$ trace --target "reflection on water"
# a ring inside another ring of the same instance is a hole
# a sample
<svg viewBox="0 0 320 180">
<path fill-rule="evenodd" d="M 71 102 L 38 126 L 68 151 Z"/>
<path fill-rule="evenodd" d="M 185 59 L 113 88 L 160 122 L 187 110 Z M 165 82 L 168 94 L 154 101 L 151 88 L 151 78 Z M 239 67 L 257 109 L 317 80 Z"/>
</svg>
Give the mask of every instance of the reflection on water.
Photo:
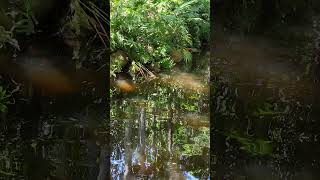
<svg viewBox="0 0 320 180">
<path fill-rule="evenodd" d="M 209 136 L 208 101 L 208 96 L 206 88 L 206 77 L 194 74 L 177 71 L 170 74 L 162 75 L 152 80 L 140 83 L 136 87 L 137 92 L 131 96 L 119 97 L 112 100 L 111 111 L 112 155 L 111 154 L 112 167 L 111 171 L 113 179 L 131 179 L 135 178 L 152 179 L 209 179 Z"/>
<path fill-rule="evenodd" d="M 65 56 L 57 56 L 49 53 L 36 54 L 28 52 L 18 54 L 18 57 L 7 62 L 1 59 L 0 70 L 0 85 L 10 91 L 18 86 L 18 91 L 14 93 L 15 104 L 8 105 L 9 112 L 0 114 L 0 179 L 29 179 L 33 180 L 58 179 L 106 179 L 110 168 L 109 158 L 108 133 L 107 129 L 108 125 L 104 99 L 101 92 L 105 92 L 104 81 L 104 75 L 89 70 L 81 69 L 75 71 L 75 66 L 66 62 L 71 62 L 71 57 Z M 42 50 L 57 48 L 51 45 L 41 46 Z"/>
<path fill-rule="evenodd" d="M 49 178 L 64 179 L 96 179 L 99 174 L 108 170 L 108 166 L 99 169 L 99 162 L 96 161 L 100 154 L 106 147 L 97 143 L 98 135 L 93 135 L 92 130 L 88 125 L 88 118 L 83 115 L 79 115 L 80 117 L 56 116 L 42 116 L 39 122 L 40 126 L 36 129 L 31 130 L 36 132 L 29 132 L 27 125 L 31 126 L 26 119 L 18 119 L 14 122 L 10 123 L 11 127 L 7 127 L 10 134 L 2 132 L 1 137 L 1 179 L 24 179 L 27 177 L 31 179 L 45 179 Z M 29 138 L 25 137 L 29 134 L 36 134 L 36 137 Z M 8 119 L 12 121 L 15 119 Z"/>
<path fill-rule="evenodd" d="M 319 84 L 313 82 L 307 75 L 307 62 L 302 61 L 313 56 L 308 50 L 308 42 L 281 47 L 280 42 L 273 42 L 264 37 L 238 36 L 225 33 L 216 43 L 214 51 L 212 71 L 215 77 L 213 99 L 214 104 L 211 108 L 215 122 L 213 131 L 214 151 L 211 158 L 216 160 L 212 170 L 213 175 L 219 179 L 308 179 L 319 179 L 320 160 L 319 156 L 320 148 L 318 140 L 319 132 Z M 304 63 L 299 64 L 295 62 L 295 58 Z M 306 50 L 297 53 L 298 48 Z M 237 39 L 230 42 L 230 37 Z"/>
</svg>

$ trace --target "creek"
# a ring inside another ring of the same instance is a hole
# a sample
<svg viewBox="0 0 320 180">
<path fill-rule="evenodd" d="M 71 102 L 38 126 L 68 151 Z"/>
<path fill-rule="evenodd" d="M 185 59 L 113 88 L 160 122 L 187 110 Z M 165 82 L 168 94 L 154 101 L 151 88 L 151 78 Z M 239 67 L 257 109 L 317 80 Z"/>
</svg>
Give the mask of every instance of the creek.
<svg viewBox="0 0 320 180">
<path fill-rule="evenodd" d="M 218 35 L 212 53 L 213 53 L 211 72 L 214 78 L 211 100 L 212 104 L 210 110 L 213 114 L 212 134 L 213 148 L 211 158 L 216 160 L 211 173 L 218 178 L 237 179 L 314 179 L 319 176 L 319 156 L 320 148 L 318 140 L 320 123 L 319 105 L 319 84 L 312 79 L 313 74 L 308 74 L 308 63 L 298 63 L 303 61 L 303 57 L 312 59 L 308 62 L 313 62 L 312 51 L 307 51 L 307 46 L 314 43 L 312 41 L 305 43 L 296 44 L 287 40 L 274 40 L 265 36 L 231 34 L 226 32 Z M 301 39 L 305 39 L 303 33 L 300 33 Z M 306 51 L 296 51 L 300 48 Z"/>
<path fill-rule="evenodd" d="M 135 85 L 136 89 L 134 93 L 129 93 L 123 96 L 114 98 L 111 102 L 111 115 L 112 153 L 111 155 L 112 167 L 111 171 L 113 179 L 203 179 L 209 179 L 209 159 L 210 137 L 208 77 L 209 54 L 204 52 L 194 57 L 195 65 L 191 68 L 182 65 L 167 73 L 163 72 L 156 75 L 156 78 L 148 79 Z"/>
</svg>

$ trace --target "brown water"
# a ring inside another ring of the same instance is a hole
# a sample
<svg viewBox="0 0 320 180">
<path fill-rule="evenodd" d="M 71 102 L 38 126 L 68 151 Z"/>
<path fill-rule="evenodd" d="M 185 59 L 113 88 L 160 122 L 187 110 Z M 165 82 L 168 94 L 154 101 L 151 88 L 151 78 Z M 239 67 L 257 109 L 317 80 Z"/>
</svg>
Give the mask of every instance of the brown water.
<svg viewBox="0 0 320 180">
<path fill-rule="evenodd" d="M 106 179 L 110 171 L 110 162 L 108 141 L 108 120 L 106 112 L 106 78 L 104 74 L 88 69 L 77 69 L 70 56 L 53 53 L 49 51 L 60 51 L 52 44 L 45 45 L 38 47 L 41 53 L 27 51 L 19 53 L 17 57 L 8 60 L 2 59 L 0 65 L 1 85 L 9 92 L 15 89 L 13 96 L 14 104 L 8 104 L 8 113 L 1 113 L 0 123 L 0 179 L 30 179 L 34 180 L 53 179 L 98 179 Z"/>
<path fill-rule="evenodd" d="M 205 62 L 195 66 L 200 71 L 190 72 L 177 68 L 176 72 L 159 74 L 157 78 L 133 84 L 119 83 L 125 91 L 113 97 L 110 110 L 111 122 L 108 118 L 105 97 L 108 93 L 104 74 L 90 69 L 77 69 L 74 61 L 66 54 L 56 52 L 58 47 L 48 44 L 42 44 L 35 49 L 31 48 L 19 53 L 17 57 L 7 60 L 1 59 L 0 70 L 0 85 L 9 91 L 14 90 L 14 104 L 7 104 L 9 112 L 0 114 L 0 179 L 107 179 L 109 174 L 115 179 L 132 178 L 167 179 L 209 179 L 209 134 L 207 73 L 203 70 L 202 66 L 208 63 L 208 56 L 199 55 L 199 62 Z"/>
<path fill-rule="evenodd" d="M 208 95 L 207 74 L 201 73 L 202 68 L 195 70 L 192 73 L 179 69 L 167 74 L 158 74 L 156 78 L 135 84 L 136 92 L 120 97 L 115 97 L 111 102 L 111 120 L 112 146 L 113 148 L 111 157 L 112 167 L 111 171 L 113 179 L 209 179 L 209 144 L 210 139 L 209 132 Z M 208 64 L 208 56 L 200 55 L 198 61 L 206 61 Z"/>
<path fill-rule="evenodd" d="M 319 84 L 314 82 L 307 72 L 307 63 L 297 63 L 294 59 L 301 59 L 305 55 L 297 52 L 297 48 L 305 47 L 309 44 L 292 44 L 278 40 L 272 40 L 268 37 L 247 35 L 243 36 L 235 34 L 222 33 L 217 39 L 213 53 L 213 64 L 211 69 L 214 79 L 212 83 L 212 105 L 210 109 L 214 122 L 211 136 L 213 141 L 211 158 L 213 163 L 212 176 L 221 179 L 319 179 L 320 160 L 318 154 L 320 148 L 318 140 L 319 132 Z M 313 55 L 305 52 L 309 58 Z"/>
</svg>

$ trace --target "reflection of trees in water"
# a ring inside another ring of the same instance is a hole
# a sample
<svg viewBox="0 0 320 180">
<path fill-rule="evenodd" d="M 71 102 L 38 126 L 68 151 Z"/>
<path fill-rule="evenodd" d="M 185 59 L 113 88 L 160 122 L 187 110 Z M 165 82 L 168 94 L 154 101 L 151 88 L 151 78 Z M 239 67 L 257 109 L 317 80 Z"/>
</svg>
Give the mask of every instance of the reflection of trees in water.
<svg viewBox="0 0 320 180">
<path fill-rule="evenodd" d="M 146 148 L 146 133 L 145 135 L 146 127 L 146 114 L 145 109 L 143 106 L 141 109 L 139 121 L 139 144 L 138 148 L 139 154 L 139 158 L 140 170 L 141 174 L 144 174 L 146 169 L 145 170 L 146 166 L 145 164 L 146 162 L 146 152 L 145 154 Z"/>
<path fill-rule="evenodd" d="M 204 148 L 208 146 L 208 141 L 202 144 L 192 139 L 204 135 L 209 139 L 209 134 L 202 134 L 201 126 L 196 126 L 194 130 L 186 124 L 184 116 L 188 113 L 195 114 L 189 117 L 197 119 L 199 115 L 204 116 L 203 111 L 198 110 L 198 104 L 200 104 L 201 108 L 206 107 L 204 97 L 200 95 L 185 95 L 182 91 L 176 90 L 156 84 L 144 92 L 144 98 L 139 97 L 124 99 L 113 100 L 111 108 L 113 147 L 124 147 L 124 152 L 116 150 L 119 148 L 114 148 L 112 158 L 114 163 L 112 168 L 113 178 L 121 178 L 122 174 L 128 178 L 141 177 L 168 178 L 175 179 L 183 177 L 183 171 L 187 171 L 199 177 L 208 177 L 208 153 L 201 154 Z M 199 157 L 203 158 L 204 165 L 198 166 L 197 158 L 193 159 L 189 158 L 190 164 L 194 163 L 196 165 L 185 168 L 188 157 L 195 156 L 200 153 Z M 125 167 L 123 171 L 122 167 L 120 160 Z M 193 148 L 199 150 L 194 152 Z M 122 161 L 123 153 L 125 158 Z M 131 148 L 135 149 L 132 152 Z"/>
<path fill-rule="evenodd" d="M 132 143 L 130 137 L 131 139 L 132 133 L 132 121 L 129 120 L 125 122 L 125 141 L 124 139 L 125 147 L 125 166 L 124 179 L 127 179 L 132 176 L 132 170 L 131 172 L 132 164 Z"/>
<path fill-rule="evenodd" d="M 97 122 L 103 123 L 105 115 L 96 108 L 97 111 L 88 110 L 88 114 L 82 114 L 72 116 L 66 115 L 57 115 L 44 111 L 38 111 L 44 105 L 41 98 L 38 106 L 27 105 L 26 114 L 22 117 L 9 114 L 8 117 L 11 121 L 7 124 L 9 128 L 6 134 L 0 134 L 5 138 L 0 140 L 1 146 L 0 156 L 1 162 L 7 162 L 0 165 L 0 171 L 4 173 L 3 177 L 29 178 L 32 179 L 46 179 L 47 177 L 56 178 L 83 179 L 96 179 L 99 174 L 104 174 L 104 179 L 108 173 L 110 165 L 104 165 L 103 161 L 108 162 L 109 160 L 105 152 L 106 144 L 100 134 L 95 135 L 92 131 L 103 131 L 104 128 L 96 126 Z M 97 164 L 97 159 L 100 155 L 100 162 Z M 19 111 L 15 112 L 19 115 Z M 99 163 L 103 165 L 99 167 Z M 17 107 L 21 106 L 18 103 Z M 36 101 L 32 99 L 32 102 Z"/>
<path fill-rule="evenodd" d="M 242 87 L 224 84 L 217 87 L 216 92 L 212 97 L 215 103 L 212 110 L 214 113 L 214 128 L 211 135 L 213 137 L 213 150 L 210 158 L 215 160 L 212 167 L 212 174 L 218 177 L 225 177 L 232 178 L 237 177 L 277 179 L 292 178 L 303 178 L 309 176 L 317 177 L 320 159 L 316 152 L 320 151 L 320 147 L 317 142 L 319 124 L 318 119 L 318 107 L 314 100 L 308 100 L 308 97 L 299 97 L 292 96 L 291 89 L 279 88 L 268 89 L 267 87 L 260 88 L 254 87 Z M 311 96 L 317 99 L 314 93 Z"/>
</svg>

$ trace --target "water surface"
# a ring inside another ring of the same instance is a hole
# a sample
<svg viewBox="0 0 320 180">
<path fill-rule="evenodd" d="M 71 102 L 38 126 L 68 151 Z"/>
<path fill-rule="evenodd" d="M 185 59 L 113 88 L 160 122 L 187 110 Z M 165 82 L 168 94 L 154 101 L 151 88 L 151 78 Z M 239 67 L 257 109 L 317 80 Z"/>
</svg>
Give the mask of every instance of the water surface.
<svg viewBox="0 0 320 180">
<path fill-rule="evenodd" d="M 136 84 L 136 92 L 119 97 L 114 98 L 111 102 L 111 116 L 112 148 L 111 162 L 112 160 L 112 175 L 113 179 L 128 179 L 132 178 L 151 179 L 209 179 L 209 150 L 210 138 L 209 134 L 208 93 L 208 74 L 203 74 L 202 67 L 192 72 L 179 68 L 170 73 L 159 73 L 155 79 L 142 81 Z M 201 56 L 202 59 L 208 63 L 208 57 Z"/>
<path fill-rule="evenodd" d="M 319 132 L 319 84 L 314 81 L 314 75 L 309 73 L 308 60 L 311 64 L 314 57 L 308 46 L 312 45 L 313 41 L 297 43 L 270 39 L 266 36 L 246 35 L 223 33 L 217 39 L 213 54 L 211 73 L 213 73 L 214 80 L 212 84 L 212 105 L 210 109 L 213 114 L 214 126 L 213 136 L 214 145 L 211 157 L 215 164 L 211 172 L 219 178 L 234 179 L 319 179 L 320 160 L 319 156 L 320 148 L 318 140 Z M 308 36 L 300 38 L 308 41 Z"/>
<path fill-rule="evenodd" d="M 51 44 L 38 47 L 42 54 L 27 51 L 19 53 L 17 57 L 7 60 L 1 59 L 0 70 L 1 77 L 0 79 L 1 85 L 9 92 L 16 90 L 10 100 L 13 104 L 8 104 L 8 113 L 1 113 L 0 122 L 0 179 L 30 179 L 34 180 L 53 179 L 88 179 L 107 178 L 110 170 L 108 141 L 109 136 L 105 97 L 105 74 L 98 73 L 91 69 L 76 69 L 72 56 L 48 53 L 48 49 L 55 51 L 56 47 Z"/>
</svg>

